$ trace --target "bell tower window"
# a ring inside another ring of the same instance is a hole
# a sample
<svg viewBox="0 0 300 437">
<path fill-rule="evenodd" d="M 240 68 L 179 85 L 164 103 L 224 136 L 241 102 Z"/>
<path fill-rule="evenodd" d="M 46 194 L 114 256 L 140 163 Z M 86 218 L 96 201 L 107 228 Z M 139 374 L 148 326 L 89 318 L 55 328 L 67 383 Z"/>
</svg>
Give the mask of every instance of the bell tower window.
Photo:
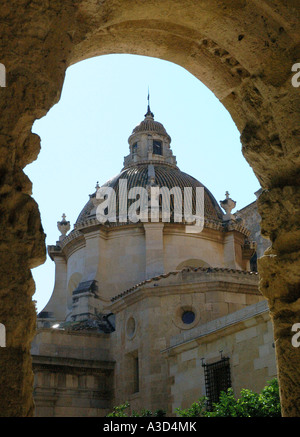
<svg viewBox="0 0 300 437">
<path fill-rule="evenodd" d="M 153 154 L 160 155 L 162 155 L 162 142 L 157 140 L 153 140 Z"/>
<path fill-rule="evenodd" d="M 132 155 L 136 154 L 137 152 L 137 142 L 133 144 L 132 147 Z"/>
</svg>

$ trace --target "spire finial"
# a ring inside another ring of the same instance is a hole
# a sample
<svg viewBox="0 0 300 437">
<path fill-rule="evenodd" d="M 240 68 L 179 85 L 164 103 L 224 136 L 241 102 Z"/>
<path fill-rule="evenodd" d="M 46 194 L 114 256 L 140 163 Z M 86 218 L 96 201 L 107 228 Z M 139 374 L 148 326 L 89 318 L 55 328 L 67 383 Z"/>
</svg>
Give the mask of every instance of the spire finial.
<svg viewBox="0 0 300 437">
<path fill-rule="evenodd" d="M 147 98 L 148 102 L 147 109 L 147 114 L 146 112 L 145 117 L 148 116 L 152 116 L 150 117 L 154 118 L 154 114 L 151 112 L 150 105 L 150 100 L 149 85 L 148 88 L 148 94 Z"/>
<path fill-rule="evenodd" d="M 226 214 L 224 215 L 223 216 L 223 221 L 236 220 L 235 216 L 232 213 L 231 215 L 231 211 L 235 208 L 236 204 L 237 203 L 228 196 L 230 195 L 228 191 L 225 192 L 226 199 L 220 202 L 221 207 L 225 210 Z"/>
</svg>

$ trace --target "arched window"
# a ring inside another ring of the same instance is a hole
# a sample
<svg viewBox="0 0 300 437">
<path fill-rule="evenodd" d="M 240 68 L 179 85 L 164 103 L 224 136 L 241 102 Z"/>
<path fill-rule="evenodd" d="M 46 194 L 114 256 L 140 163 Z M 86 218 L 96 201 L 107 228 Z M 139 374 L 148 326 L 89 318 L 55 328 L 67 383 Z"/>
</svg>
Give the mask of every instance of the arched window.
<svg viewBox="0 0 300 437">
<path fill-rule="evenodd" d="M 206 262 L 204 260 L 198 259 L 189 259 L 182 262 L 177 266 L 176 270 L 181 270 L 188 267 L 194 268 L 203 267 L 210 267 L 210 265 Z"/>
</svg>

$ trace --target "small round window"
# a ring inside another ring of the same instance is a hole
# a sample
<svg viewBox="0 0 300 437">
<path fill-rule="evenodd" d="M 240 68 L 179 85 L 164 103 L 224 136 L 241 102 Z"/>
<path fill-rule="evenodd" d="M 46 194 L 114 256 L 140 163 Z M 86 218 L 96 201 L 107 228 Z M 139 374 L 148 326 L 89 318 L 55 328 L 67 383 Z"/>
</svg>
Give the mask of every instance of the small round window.
<svg viewBox="0 0 300 437">
<path fill-rule="evenodd" d="M 127 322 L 126 329 L 127 335 L 130 339 L 131 338 L 134 336 L 136 329 L 136 323 L 134 318 L 132 317 L 130 317 Z"/>
<path fill-rule="evenodd" d="M 190 324 L 194 322 L 195 318 L 195 313 L 192 311 L 184 311 L 182 315 L 182 322 L 185 324 Z"/>
</svg>

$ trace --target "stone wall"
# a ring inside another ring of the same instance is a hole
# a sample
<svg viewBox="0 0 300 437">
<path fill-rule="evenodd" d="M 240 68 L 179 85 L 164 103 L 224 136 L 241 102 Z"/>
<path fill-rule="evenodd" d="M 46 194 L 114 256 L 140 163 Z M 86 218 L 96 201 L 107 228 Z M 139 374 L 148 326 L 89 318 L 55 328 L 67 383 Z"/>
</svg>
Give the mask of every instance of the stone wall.
<svg viewBox="0 0 300 437">
<path fill-rule="evenodd" d="M 236 215 L 244 220 L 244 224 L 246 228 L 250 230 L 250 240 L 256 241 L 257 245 L 256 253 L 258 258 L 262 257 L 265 251 L 270 247 L 271 243 L 268 238 L 264 238 L 261 234 L 261 230 L 260 226 L 261 218 L 258 212 L 257 204 L 256 200 L 250 204 L 238 211 L 237 211 Z"/>
<path fill-rule="evenodd" d="M 117 297 L 109 309 L 116 314 L 116 330 L 111 336 L 111 353 L 116 364 L 115 369 L 115 405 L 119 405 L 128 400 L 135 411 L 144 408 L 152 410 L 168 408 L 168 415 L 171 411 L 169 401 L 170 397 L 171 379 L 180 388 L 180 381 L 174 379 L 174 375 L 169 375 L 167 357 L 161 352 L 172 347 L 175 337 L 178 343 L 184 342 L 189 333 L 204 326 L 214 320 L 217 327 L 221 317 L 264 300 L 257 288 L 257 275 L 245 272 L 217 269 L 187 269 L 186 271 L 165 275 L 140 285 Z M 190 324 L 184 324 L 182 320 L 183 311 L 193 311 L 195 315 L 194 321 Z M 138 358 L 140 383 L 139 390 L 135 390 L 135 383 L 134 379 L 136 358 Z M 187 384 L 196 387 L 199 393 L 198 381 L 191 378 Z M 257 353 L 253 349 L 250 353 L 249 360 L 253 360 Z M 219 344 L 213 344 L 211 349 L 218 352 Z"/>
<path fill-rule="evenodd" d="M 102 334 L 84 333 L 50 329 L 40 329 L 37 334 L 32 345 L 31 351 L 32 355 L 34 376 L 34 386 L 35 416 L 50 417 L 78 417 L 105 416 L 112 408 L 114 363 L 111 359 L 109 351 L 109 336 Z"/>
<path fill-rule="evenodd" d="M 277 375 L 273 333 L 273 329 L 266 302 L 262 301 L 224 317 L 220 318 L 188 331 L 182 335 L 173 337 L 169 348 L 162 352 L 168 363 L 170 398 L 168 408 L 174 414 L 177 408 L 186 408 L 201 397 L 206 395 L 205 381 L 203 363 L 209 364 L 221 360 L 221 355 L 229 358 L 232 387 L 237 398 L 241 389 L 245 388 L 260 392 L 267 382 Z"/>
</svg>

